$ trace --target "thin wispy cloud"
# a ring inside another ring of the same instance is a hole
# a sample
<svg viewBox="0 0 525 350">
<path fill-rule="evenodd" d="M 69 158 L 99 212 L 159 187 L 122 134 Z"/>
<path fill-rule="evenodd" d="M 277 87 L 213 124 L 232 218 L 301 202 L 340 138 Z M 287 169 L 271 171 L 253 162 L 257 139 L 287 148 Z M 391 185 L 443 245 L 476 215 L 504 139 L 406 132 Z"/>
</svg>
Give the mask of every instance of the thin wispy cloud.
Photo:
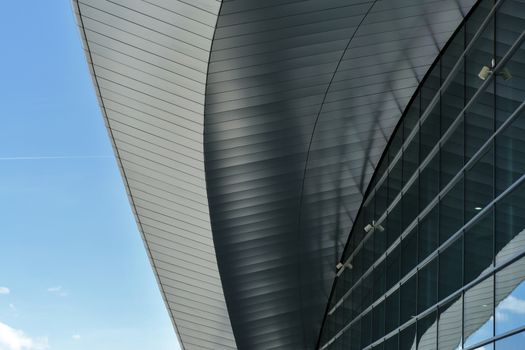
<svg viewBox="0 0 525 350">
<path fill-rule="evenodd" d="M 27 335 L 21 330 L 15 329 L 4 323 L 0 322 L 0 348 L 4 350 L 44 350 L 50 348 L 47 337 L 38 338 L 34 338 Z"/>
<path fill-rule="evenodd" d="M 0 289 L 0 294 L 5 295 L 10 294 L 10 289 L 6 287 L 1 286 Z"/>
<path fill-rule="evenodd" d="M 31 156 L 9 157 L 0 157 L 0 161 L 4 161 L 27 160 L 51 160 L 58 159 L 56 160 L 63 159 L 103 159 L 112 158 L 112 156 L 105 156 L 89 155 L 81 156 L 83 155 L 79 155 L 77 156 L 74 155 L 70 156 Z"/>
<path fill-rule="evenodd" d="M 64 297 L 68 295 L 68 292 L 61 286 L 53 286 L 48 288 L 47 287 L 47 291 L 52 294 L 59 296 Z"/>
</svg>

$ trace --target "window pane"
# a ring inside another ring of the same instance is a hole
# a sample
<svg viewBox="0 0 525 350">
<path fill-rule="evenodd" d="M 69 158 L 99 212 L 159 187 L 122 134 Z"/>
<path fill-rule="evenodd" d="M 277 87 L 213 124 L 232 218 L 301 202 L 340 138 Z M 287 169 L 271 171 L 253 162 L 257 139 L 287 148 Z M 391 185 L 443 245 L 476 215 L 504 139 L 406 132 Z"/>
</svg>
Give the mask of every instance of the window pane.
<svg viewBox="0 0 525 350">
<path fill-rule="evenodd" d="M 383 260 L 380 264 L 376 266 L 373 273 L 374 282 L 374 290 L 373 292 L 374 296 L 374 300 L 376 300 L 380 298 L 385 292 L 386 284 L 386 279 L 385 268 L 386 260 Z"/>
<path fill-rule="evenodd" d="M 462 300 L 461 297 L 452 301 L 439 308 L 438 337 L 438 350 L 453 350 L 461 348 L 462 328 Z"/>
<path fill-rule="evenodd" d="M 411 278 L 401 285 L 400 291 L 401 303 L 401 320 L 400 324 L 403 324 L 408 321 L 413 317 L 417 315 L 416 308 L 416 279 L 417 275 L 411 276 Z"/>
<path fill-rule="evenodd" d="M 521 332 L 521 333 L 516 334 L 498 341 L 496 343 L 496 350 L 522 350 L 525 342 L 525 332 Z"/>
<path fill-rule="evenodd" d="M 438 229 L 439 225 L 438 216 L 438 206 L 436 206 L 419 222 L 419 229 L 418 252 L 418 258 L 420 262 L 424 260 L 428 255 L 437 249 L 438 241 Z"/>
<path fill-rule="evenodd" d="M 400 277 L 400 249 L 399 244 L 391 253 L 387 255 L 386 280 L 386 290 L 388 290 L 395 284 L 399 281 Z"/>
<path fill-rule="evenodd" d="M 402 232 L 409 226 L 419 213 L 418 206 L 418 195 L 419 197 L 418 189 L 419 191 L 417 178 L 416 180 L 407 191 L 403 196 L 402 200 L 403 212 L 403 221 L 401 231 Z"/>
<path fill-rule="evenodd" d="M 496 275 L 496 336 L 525 325 L 525 257 L 500 271 Z"/>
<path fill-rule="evenodd" d="M 399 316 L 400 312 L 399 305 L 399 290 L 397 290 L 387 297 L 385 306 L 386 306 L 385 314 L 386 326 L 385 330 L 386 334 L 399 326 Z"/>
<path fill-rule="evenodd" d="M 496 137 L 496 194 L 500 194 L 525 173 L 525 138 L 522 136 L 525 135 L 525 112 L 522 112 L 517 119 Z"/>
<path fill-rule="evenodd" d="M 496 204 L 496 262 L 497 264 L 525 250 L 525 184 L 524 183 Z"/>
<path fill-rule="evenodd" d="M 415 324 L 412 324 L 400 332 L 400 350 L 412 350 L 416 348 L 416 329 Z"/>
<path fill-rule="evenodd" d="M 398 238 L 401 233 L 401 225 L 402 221 L 401 210 L 402 209 L 401 202 L 398 202 L 396 206 L 392 210 L 392 211 L 388 213 L 387 220 L 387 224 L 385 232 L 387 237 L 387 247 L 391 246 L 394 241 Z"/>
<path fill-rule="evenodd" d="M 373 340 L 374 341 L 385 335 L 385 304 L 386 303 L 382 302 L 375 307 L 374 306 L 373 313 L 373 326 L 372 330 Z"/>
<path fill-rule="evenodd" d="M 398 336 L 396 333 L 395 335 L 386 340 L 384 344 L 384 350 L 398 350 Z"/>
<path fill-rule="evenodd" d="M 439 299 L 441 300 L 445 298 L 462 287 L 462 268 L 463 264 L 462 260 L 463 246 L 463 239 L 461 237 L 440 253 L 439 258 Z"/>
<path fill-rule="evenodd" d="M 437 302 L 437 259 L 435 258 L 418 272 L 418 313 L 420 313 L 433 305 Z"/>
<path fill-rule="evenodd" d="M 411 177 L 412 177 L 419 165 L 419 132 L 410 143 L 409 145 L 403 153 L 403 184 L 406 184 Z"/>
<path fill-rule="evenodd" d="M 464 124 L 460 122 L 460 124 L 450 137 L 441 148 L 441 189 L 445 187 L 459 171 L 463 167 L 464 161 L 464 129 L 463 131 Z"/>
<path fill-rule="evenodd" d="M 492 337 L 493 335 L 493 276 L 487 279 L 465 292 L 464 301 L 464 337 L 465 341 L 464 346 L 467 347 L 476 344 Z"/>
<path fill-rule="evenodd" d="M 466 160 L 470 159 L 481 147 L 489 138 L 493 134 L 494 128 L 494 104 L 493 83 L 491 82 L 488 87 L 484 90 L 473 105 L 471 105 L 465 113 L 465 138 Z M 474 68 L 479 70 L 479 67 L 490 64 L 491 57 L 485 64 L 480 62 Z M 477 71 L 475 79 L 482 81 L 477 76 Z"/>
<path fill-rule="evenodd" d="M 401 242 L 401 277 L 403 277 L 415 267 L 417 263 L 417 225 Z"/>
<path fill-rule="evenodd" d="M 390 205 L 395 198 L 399 193 L 402 187 L 402 162 L 397 162 L 393 169 L 392 168 L 390 172 L 388 178 L 388 205 Z"/>
<path fill-rule="evenodd" d="M 420 189 L 419 187 L 420 208 L 423 209 L 438 195 L 439 191 L 439 155 L 438 153 L 422 171 L 420 175 Z"/>
<path fill-rule="evenodd" d="M 418 320 L 417 324 L 418 338 L 417 336 L 418 348 L 420 350 L 432 350 L 436 349 L 437 343 L 437 327 L 436 312 L 434 312 L 422 319 Z"/>
<path fill-rule="evenodd" d="M 463 178 L 441 199 L 440 204 L 440 244 L 444 242 L 455 233 L 463 226 L 463 210 L 464 204 L 463 197 L 464 193 L 463 184 Z"/>
<path fill-rule="evenodd" d="M 363 348 L 370 344 L 371 343 L 372 329 L 372 313 L 368 311 L 361 319 L 361 347 Z"/>
<path fill-rule="evenodd" d="M 474 166 L 466 171 L 465 178 L 465 222 L 467 222 L 491 201 L 493 197 L 493 150 L 492 147 L 478 160 Z"/>
<path fill-rule="evenodd" d="M 490 211 L 481 219 L 467 230 L 466 230 L 464 235 L 465 243 L 465 279 L 464 284 L 467 284 L 479 276 L 484 271 L 491 267 L 493 256 L 493 211 Z"/>
</svg>

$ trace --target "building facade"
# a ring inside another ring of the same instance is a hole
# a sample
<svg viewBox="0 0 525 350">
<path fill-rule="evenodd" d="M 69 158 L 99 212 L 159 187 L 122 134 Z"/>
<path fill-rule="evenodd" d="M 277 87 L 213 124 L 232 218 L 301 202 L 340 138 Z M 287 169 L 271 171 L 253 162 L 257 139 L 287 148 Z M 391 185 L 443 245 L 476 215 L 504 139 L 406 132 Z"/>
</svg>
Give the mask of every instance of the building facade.
<svg viewBox="0 0 525 350">
<path fill-rule="evenodd" d="M 272 0 L 268 1 L 168 0 L 72 0 L 98 99 L 136 219 L 168 310 L 184 349 L 521 349 L 525 337 L 525 247 L 525 152 L 525 2 L 521 0 Z"/>
</svg>

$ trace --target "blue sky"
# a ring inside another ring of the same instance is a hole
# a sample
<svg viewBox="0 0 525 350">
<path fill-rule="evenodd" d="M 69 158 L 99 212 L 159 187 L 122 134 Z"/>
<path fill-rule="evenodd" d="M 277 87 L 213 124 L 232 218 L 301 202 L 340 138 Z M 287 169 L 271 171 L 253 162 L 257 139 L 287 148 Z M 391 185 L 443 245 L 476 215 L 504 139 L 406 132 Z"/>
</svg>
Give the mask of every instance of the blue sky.
<svg viewBox="0 0 525 350">
<path fill-rule="evenodd" d="M 0 41 L 2 45 L 0 91 L 1 112 L 0 147 L 0 350 L 52 349 L 56 350 L 179 349 L 178 344 L 135 224 L 106 132 L 89 75 L 69 0 L 37 1 L 4 1 L 0 15 Z"/>
</svg>

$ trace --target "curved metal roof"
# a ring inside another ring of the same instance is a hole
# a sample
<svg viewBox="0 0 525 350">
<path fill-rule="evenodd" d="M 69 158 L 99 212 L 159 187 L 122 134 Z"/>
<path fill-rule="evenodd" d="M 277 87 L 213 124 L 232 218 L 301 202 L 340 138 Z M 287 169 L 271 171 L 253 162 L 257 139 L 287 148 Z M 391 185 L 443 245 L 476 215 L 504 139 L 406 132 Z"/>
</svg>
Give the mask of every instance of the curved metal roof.
<svg viewBox="0 0 525 350">
<path fill-rule="evenodd" d="M 230 317 L 238 346 L 244 349 L 265 349 L 276 348 L 309 349 L 315 347 L 337 263 L 374 169 L 400 116 L 423 76 L 474 1 L 364 0 L 254 1 L 225 1 L 220 12 L 210 60 L 206 94 L 205 131 L 206 174 L 211 218 L 217 256 Z"/>
<path fill-rule="evenodd" d="M 73 6 L 77 16 L 91 72 L 133 210 L 162 293 L 183 347 L 187 349 L 235 349 L 236 345 L 225 302 L 216 260 L 210 225 L 203 160 L 203 129 L 205 86 L 209 54 L 220 2 L 213 0 L 176 1 L 172 0 L 74 0 Z"/>
<path fill-rule="evenodd" d="M 475 0 L 239 0 L 222 2 L 214 0 L 73 0 L 93 79 L 133 209 L 164 298 L 185 349 L 268 349 L 275 348 L 310 349 L 315 346 L 338 260 L 370 178 L 393 129 L 416 86 Z"/>
</svg>

